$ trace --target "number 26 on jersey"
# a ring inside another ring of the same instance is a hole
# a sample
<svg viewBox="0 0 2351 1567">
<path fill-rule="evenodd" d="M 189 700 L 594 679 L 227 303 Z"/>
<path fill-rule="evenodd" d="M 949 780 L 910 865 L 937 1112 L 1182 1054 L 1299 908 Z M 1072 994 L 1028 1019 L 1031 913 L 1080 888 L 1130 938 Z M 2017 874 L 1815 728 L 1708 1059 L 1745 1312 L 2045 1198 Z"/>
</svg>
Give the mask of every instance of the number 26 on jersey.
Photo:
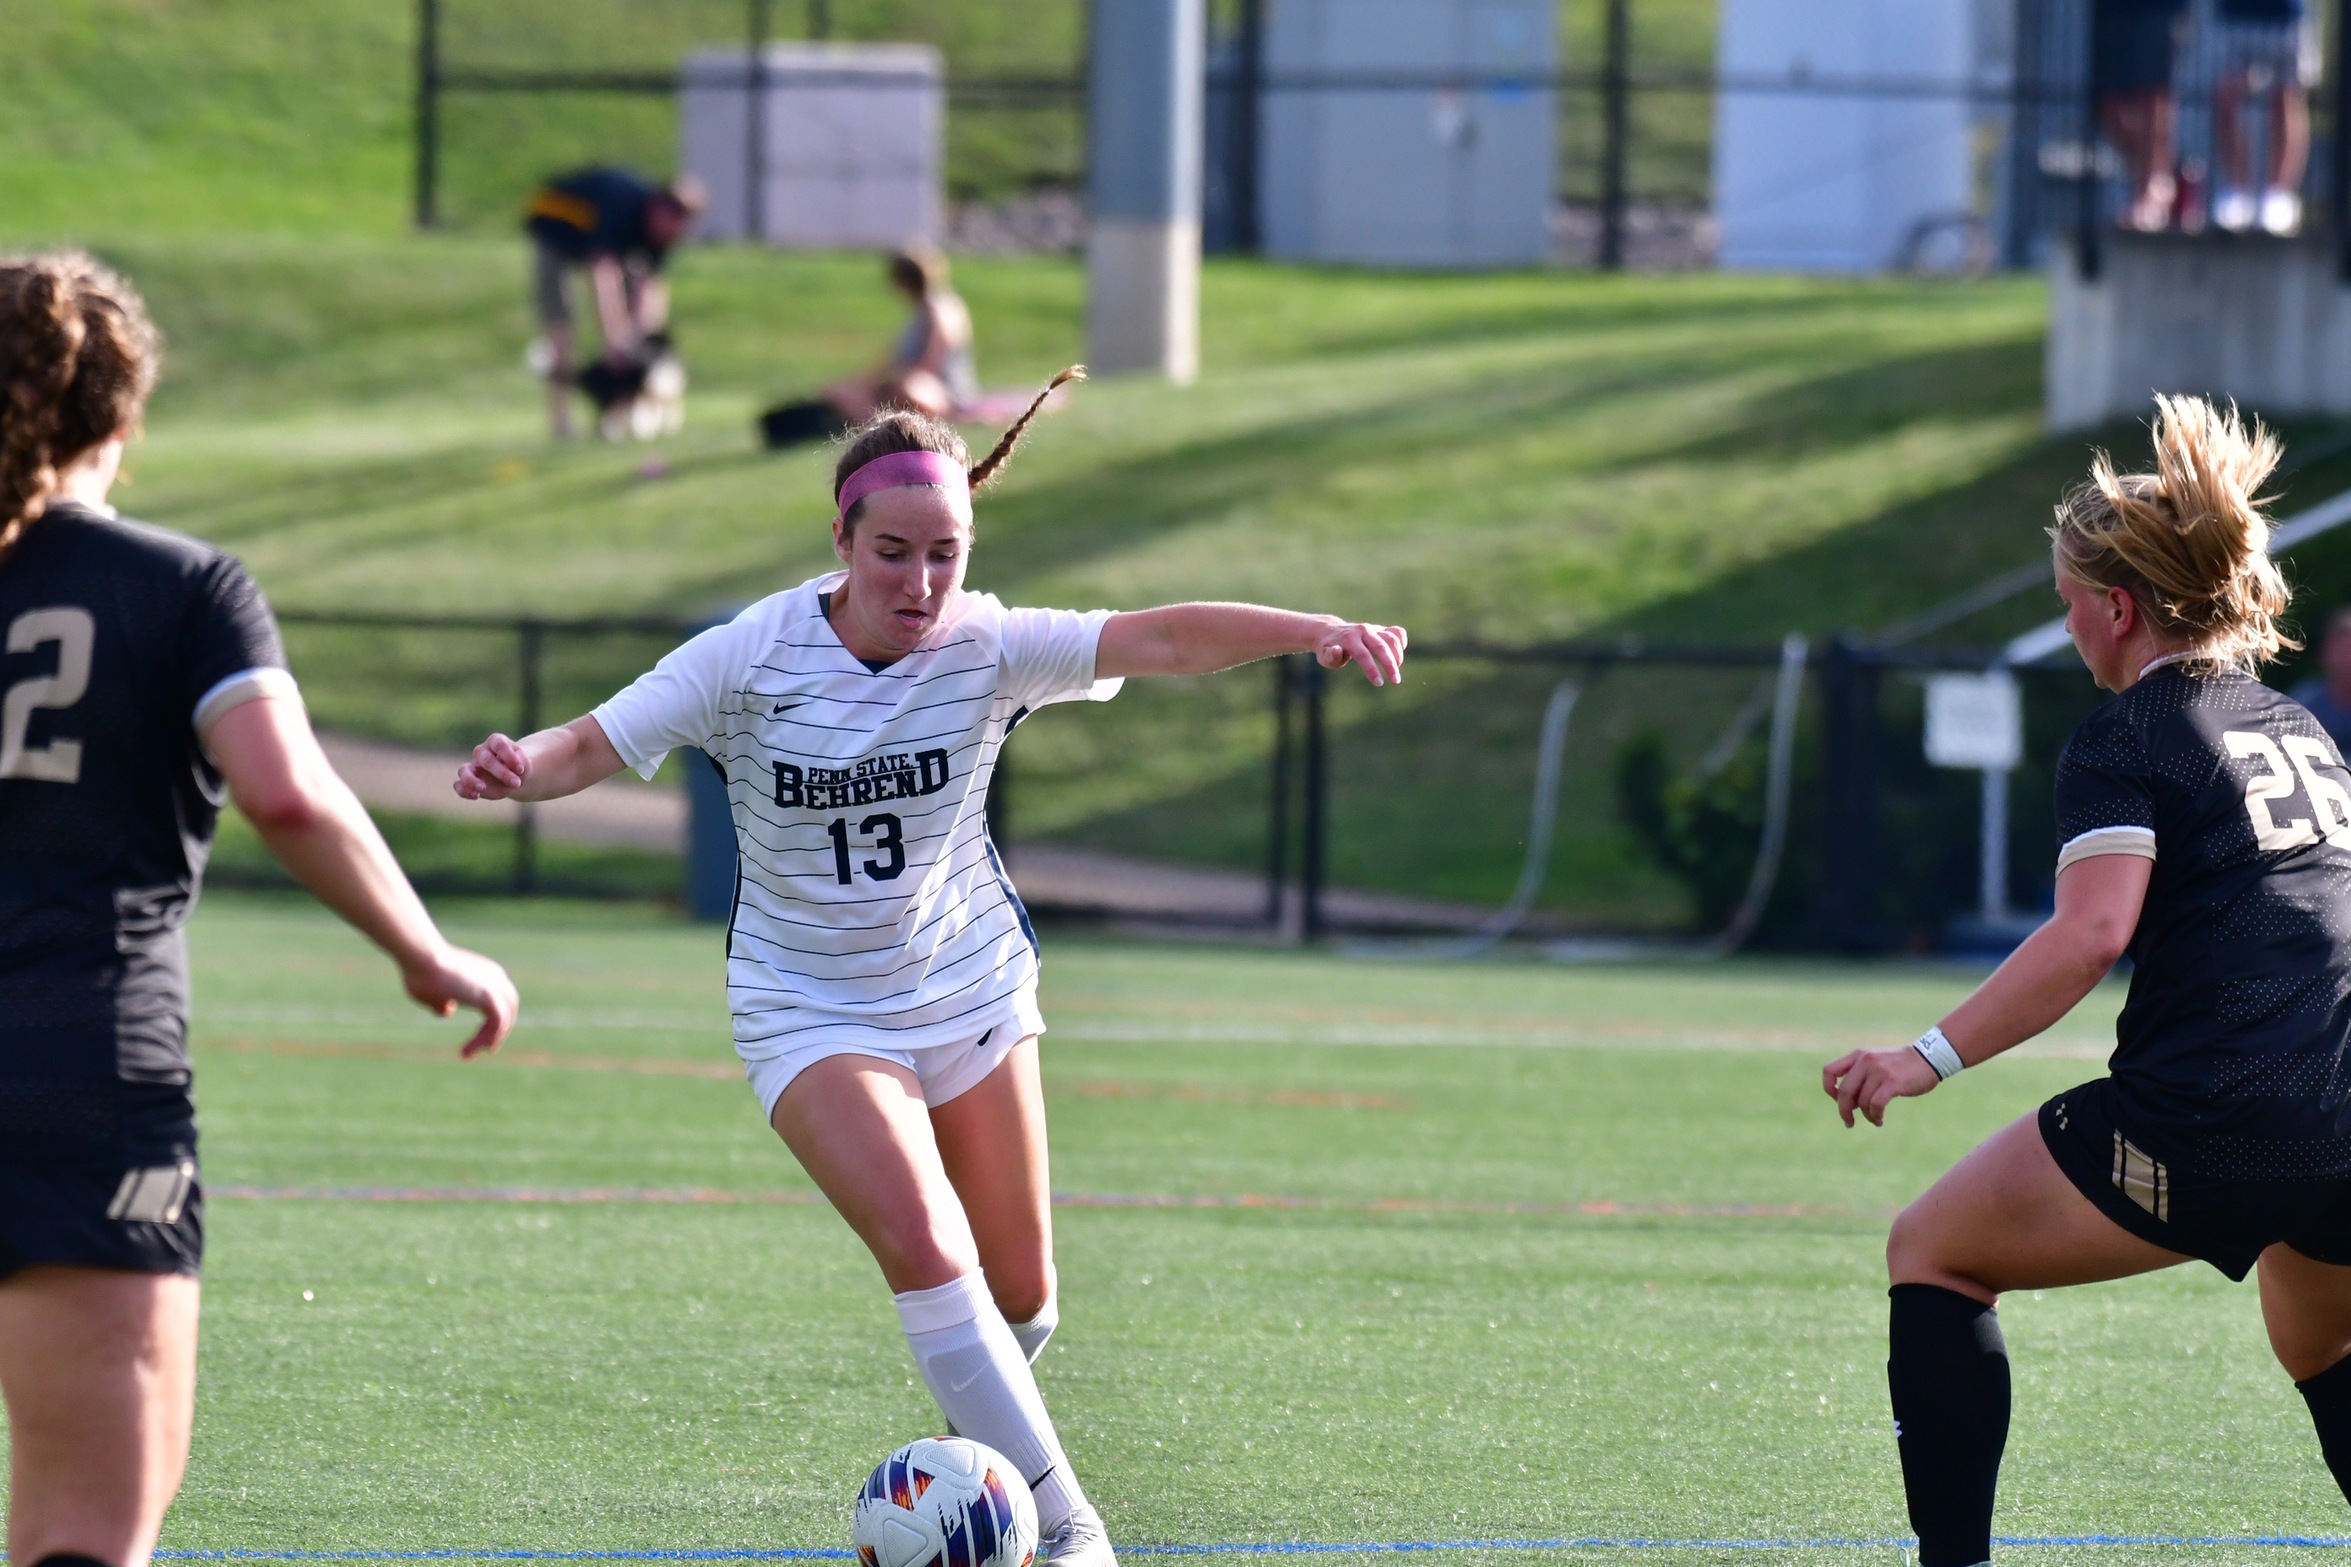
<svg viewBox="0 0 2351 1567">
<path fill-rule="evenodd" d="M 2289 735 L 2279 738 L 2255 731 L 2227 731 L 2222 738 L 2231 757 L 2259 764 L 2245 784 L 2245 806 L 2260 850 L 2284 850 L 2324 841 L 2333 847 L 2351 849 L 2351 792 L 2318 769 L 2335 761 L 2328 743 L 2310 736 Z M 2281 821 L 2276 813 L 2299 793 L 2306 793 L 2313 816 L 2290 815 Z"/>
</svg>

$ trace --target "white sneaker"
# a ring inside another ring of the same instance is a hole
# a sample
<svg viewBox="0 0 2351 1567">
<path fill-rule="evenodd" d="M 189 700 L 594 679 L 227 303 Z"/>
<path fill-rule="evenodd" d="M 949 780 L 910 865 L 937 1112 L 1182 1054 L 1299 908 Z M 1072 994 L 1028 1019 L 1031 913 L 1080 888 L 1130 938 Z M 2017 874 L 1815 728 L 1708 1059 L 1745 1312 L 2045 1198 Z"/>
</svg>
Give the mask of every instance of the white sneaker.
<svg viewBox="0 0 2351 1567">
<path fill-rule="evenodd" d="M 1117 1560 L 1101 1517 L 1090 1504 L 1076 1510 L 1054 1531 L 1041 1538 L 1042 1555 L 1050 1567 L 1117 1567 Z"/>
<path fill-rule="evenodd" d="M 2243 189 L 2223 189 L 2214 199 L 2211 210 L 2212 221 L 2217 227 L 2230 232 L 2245 232 L 2253 226 L 2258 216 L 2258 204 L 2254 195 Z"/>
<path fill-rule="evenodd" d="M 2291 237 L 2299 232 L 2302 220 L 2302 203 L 2297 193 L 2284 187 L 2273 187 L 2264 192 L 2259 205 L 2259 225 L 2267 233 L 2281 237 Z"/>
</svg>

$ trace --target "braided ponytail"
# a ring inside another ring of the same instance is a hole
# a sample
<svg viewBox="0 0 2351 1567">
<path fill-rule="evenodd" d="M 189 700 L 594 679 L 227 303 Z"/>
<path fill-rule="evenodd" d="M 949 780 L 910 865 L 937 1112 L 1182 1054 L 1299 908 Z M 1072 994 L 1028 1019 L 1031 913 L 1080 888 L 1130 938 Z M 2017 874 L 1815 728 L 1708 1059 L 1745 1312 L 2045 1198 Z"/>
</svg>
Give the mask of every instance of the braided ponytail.
<svg viewBox="0 0 2351 1567">
<path fill-rule="evenodd" d="M 966 468 L 969 487 L 976 493 L 996 478 L 1024 436 L 1030 424 L 1056 390 L 1070 381 L 1086 379 L 1085 367 L 1074 364 L 1057 373 L 980 462 L 972 465 L 966 444 L 951 425 L 917 412 L 899 409 L 878 414 L 848 434 L 837 461 L 832 488 L 836 501 L 851 474 L 878 458 L 903 452 L 924 451 L 939 454 Z M 855 525 L 862 500 L 842 519 L 848 527 Z"/>
<path fill-rule="evenodd" d="M 2050 530 L 2058 571 L 2091 588 L 2122 587 L 2133 593 L 2161 639 L 2198 650 L 2190 665 L 2209 672 L 2231 667 L 2249 670 L 2298 645 L 2277 624 L 2292 595 L 2268 550 L 2269 524 L 2257 492 L 2277 467 L 2283 448 L 2257 419 L 2248 428 L 2233 405 L 2225 414 L 2201 397 L 2159 397 L 2154 429 L 2155 473 L 2120 475 L 2104 451 L 2094 458 L 2090 478 L 2064 497 Z"/>
<path fill-rule="evenodd" d="M 62 470 L 92 448 L 133 430 L 155 379 L 157 340 L 140 298 L 123 280 L 85 255 L 67 252 L 0 258 L 0 563 L 53 497 Z"/>
</svg>

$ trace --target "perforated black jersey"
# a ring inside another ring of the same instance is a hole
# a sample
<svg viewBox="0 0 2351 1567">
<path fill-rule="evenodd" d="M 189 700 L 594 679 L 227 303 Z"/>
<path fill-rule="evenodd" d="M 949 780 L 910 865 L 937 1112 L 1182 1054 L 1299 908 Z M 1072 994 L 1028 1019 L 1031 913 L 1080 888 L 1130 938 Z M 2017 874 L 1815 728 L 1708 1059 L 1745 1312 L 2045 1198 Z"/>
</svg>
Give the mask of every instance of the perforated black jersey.
<svg viewBox="0 0 2351 1567">
<path fill-rule="evenodd" d="M 2351 1032 L 2351 774 L 2317 720 L 2292 700 L 2244 675 L 2193 676 L 2172 665 L 2157 670 L 2098 709 L 2072 736 L 2058 766 L 2056 792 L 2061 868 L 2092 853 L 2136 853 L 2154 859 L 2150 886 L 2129 951 L 2134 967 L 2111 1061 L 2123 1118 L 2164 1157 L 2203 1174 L 2234 1179 L 2280 1179 L 2351 1173 L 2351 1068 L 2344 1057 Z"/>
<path fill-rule="evenodd" d="M 70 505 L 51 506 L 0 564 L 0 1156 L 59 1139 L 114 1137 L 121 1107 L 157 1097 L 113 1092 L 115 1085 L 185 1085 L 188 984 L 183 930 L 209 851 L 223 790 L 198 741 L 199 725 L 251 695 L 291 688 L 278 631 L 261 595 L 237 559 L 194 539 Z"/>
</svg>

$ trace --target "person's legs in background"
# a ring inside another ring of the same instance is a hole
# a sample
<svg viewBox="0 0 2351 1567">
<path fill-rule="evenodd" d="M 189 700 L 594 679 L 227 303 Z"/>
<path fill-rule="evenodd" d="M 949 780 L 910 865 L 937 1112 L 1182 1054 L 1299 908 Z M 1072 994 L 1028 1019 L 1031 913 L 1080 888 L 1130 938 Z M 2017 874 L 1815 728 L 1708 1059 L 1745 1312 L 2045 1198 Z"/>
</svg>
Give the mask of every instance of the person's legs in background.
<svg viewBox="0 0 2351 1567">
<path fill-rule="evenodd" d="M 533 268 L 533 296 L 546 350 L 537 366 L 546 383 L 551 437 L 566 442 L 574 436 L 573 413 L 575 358 L 568 261 L 545 243 L 534 243 Z"/>
</svg>

